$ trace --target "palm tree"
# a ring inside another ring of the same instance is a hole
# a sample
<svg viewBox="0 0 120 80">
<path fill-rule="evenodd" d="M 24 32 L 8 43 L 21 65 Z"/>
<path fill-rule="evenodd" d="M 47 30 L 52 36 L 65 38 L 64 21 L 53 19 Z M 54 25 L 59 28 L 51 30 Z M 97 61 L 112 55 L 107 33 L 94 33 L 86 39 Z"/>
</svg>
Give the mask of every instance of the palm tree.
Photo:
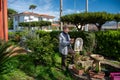
<svg viewBox="0 0 120 80">
<path fill-rule="evenodd" d="M 32 5 L 29 6 L 29 10 L 32 10 L 33 13 L 33 11 L 37 6 L 32 4 Z"/>
<path fill-rule="evenodd" d="M 32 14 L 33 12 L 33 11 L 37 6 L 33 4 L 29 6 L 29 10 L 32 10 Z M 29 22 L 29 27 L 28 30 L 30 30 L 30 24 Z M 29 17 L 29 21 L 30 21 L 30 15 Z"/>
</svg>

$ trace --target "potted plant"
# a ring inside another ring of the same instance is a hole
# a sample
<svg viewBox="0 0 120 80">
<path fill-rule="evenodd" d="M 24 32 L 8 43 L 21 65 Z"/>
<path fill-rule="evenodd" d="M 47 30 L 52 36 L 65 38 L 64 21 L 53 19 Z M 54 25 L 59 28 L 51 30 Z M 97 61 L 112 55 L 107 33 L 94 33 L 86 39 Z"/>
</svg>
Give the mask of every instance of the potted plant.
<svg viewBox="0 0 120 80">
<path fill-rule="evenodd" d="M 81 59 L 81 61 L 86 61 L 90 60 L 90 57 L 86 56 L 82 56 Z"/>
<path fill-rule="evenodd" d="M 75 54 L 74 61 L 76 64 L 79 60 L 80 61 L 82 56 L 78 54 Z"/>
<path fill-rule="evenodd" d="M 95 67 L 90 70 L 89 69 L 89 73 L 90 77 L 99 79 L 103 79 L 105 75 L 105 73 L 101 71 L 100 72 L 97 65 L 96 67 Z"/>
<path fill-rule="evenodd" d="M 79 64 L 75 64 L 73 67 L 73 70 L 76 74 L 81 75 L 83 75 L 84 71 L 84 68 L 83 68 L 81 63 L 77 63 Z"/>
</svg>

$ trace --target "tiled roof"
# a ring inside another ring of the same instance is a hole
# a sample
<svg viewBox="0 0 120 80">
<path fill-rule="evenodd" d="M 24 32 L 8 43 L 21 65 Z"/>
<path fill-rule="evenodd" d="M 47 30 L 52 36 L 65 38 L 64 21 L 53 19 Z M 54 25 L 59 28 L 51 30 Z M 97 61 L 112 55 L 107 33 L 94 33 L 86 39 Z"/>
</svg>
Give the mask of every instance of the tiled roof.
<svg viewBox="0 0 120 80">
<path fill-rule="evenodd" d="M 47 18 L 51 18 L 52 19 L 56 17 L 45 14 L 41 14 L 30 12 L 21 12 L 23 13 L 19 13 L 15 15 L 31 15 L 43 17 Z"/>
<path fill-rule="evenodd" d="M 57 24 L 52 24 L 53 27 L 59 27 L 61 25 Z"/>
</svg>

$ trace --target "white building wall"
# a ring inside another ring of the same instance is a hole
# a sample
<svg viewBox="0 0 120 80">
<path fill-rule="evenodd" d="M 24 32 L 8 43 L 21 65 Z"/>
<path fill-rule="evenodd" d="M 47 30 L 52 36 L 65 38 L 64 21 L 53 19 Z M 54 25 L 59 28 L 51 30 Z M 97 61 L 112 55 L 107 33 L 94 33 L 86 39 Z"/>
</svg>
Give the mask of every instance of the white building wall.
<svg viewBox="0 0 120 80">
<path fill-rule="evenodd" d="M 55 20 L 53 19 L 49 19 L 50 22 L 53 22 Z"/>
<path fill-rule="evenodd" d="M 24 16 L 20 16 L 19 18 L 19 22 L 24 22 Z"/>
<path fill-rule="evenodd" d="M 24 16 L 24 22 L 28 22 L 37 21 L 39 20 L 39 18 L 35 16 Z"/>
<path fill-rule="evenodd" d="M 40 17 L 35 16 L 23 15 L 19 15 L 19 18 L 18 15 L 17 15 L 13 17 L 15 18 L 13 20 L 14 30 L 18 30 L 19 28 L 19 23 L 22 22 L 26 22 L 39 21 L 43 20 L 44 21 L 48 21 L 53 22 L 54 20 L 55 19 L 44 18 L 46 17 L 41 17 L 42 19 L 41 20 L 39 19 Z M 16 18 L 17 16 L 17 20 Z"/>
</svg>

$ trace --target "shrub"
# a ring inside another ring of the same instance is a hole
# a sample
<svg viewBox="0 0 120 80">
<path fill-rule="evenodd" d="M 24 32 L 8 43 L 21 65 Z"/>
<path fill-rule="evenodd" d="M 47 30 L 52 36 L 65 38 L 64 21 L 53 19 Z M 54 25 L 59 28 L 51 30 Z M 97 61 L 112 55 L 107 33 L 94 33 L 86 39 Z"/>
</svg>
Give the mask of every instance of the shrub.
<svg viewBox="0 0 120 80">
<path fill-rule="evenodd" d="M 88 32 L 82 32 L 84 31 L 79 32 L 73 31 L 74 32 L 69 32 L 69 33 L 71 37 L 71 38 L 75 38 L 75 39 L 79 37 L 81 37 L 83 39 L 84 43 L 84 45 L 83 45 L 85 50 L 87 51 L 85 52 L 92 52 L 95 44 L 95 34 L 91 32 L 92 33 Z M 39 34 L 41 38 L 42 37 L 46 35 L 49 35 L 50 34 L 51 39 L 52 43 L 54 46 L 54 51 L 58 52 L 59 38 L 60 31 L 44 32 L 42 31 L 37 31 L 37 34 Z"/>
<path fill-rule="evenodd" d="M 11 59 L 10 56 L 16 51 L 12 51 L 15 49 L 15 46 L 11 48 L 9 48 L 13 45 L 9 42 L 0 41 L 0 74 L 1 74 L 9 72 L 10 69 L 6 70 L 6 67 L 10 66 L 9 67 L 12 65 L 7 62 Z"/>
<path fill-rule="evenodd" d="M 82 31 L 78 32 L 77 31 L 69 32 L 69 33 L 71 37 L 71 38 L 75 38 L 76 39 L 77 37 L 81 37 L 83 40 L 83 49 L 82 53 L 85 54 L 85 53 L 89 53 L 94 52 L 92 53 L 100 54 L 107 57 L 114 58 L 115 60 L 119 60 L 120 58 L 120 54 L 119 56 L 120 50 L 120 30 L 116 31 L 108 31 L 92 32 L 86 32 Z M 29 42 L 30 45 L 27 47 L 31 46 L 31 48 L 36 46 L 31 45 L 33 44 L 33 43 L 31 44 L 31 43 L 33 39 L 35 43 L 36 42 L 37 45 L 37 42 L 44 43 L 46 41 L 48 44 L 49 46 L 49 42 L 52 46 L 52 49 L 50 47 L 51 51 L 53 49 L 56 52 L 58 52 L 59 39 L 59 35 L 61 31 L 54 31 L 50 32 L 40 31 L 36 31 L 36 32 L 35 36 L 37 34 L 39 38 L 42 38 L 40 39 L 44 41 L 42 42 L 43 41 L 39 42 L 41 41 L 35 41 L 34 38 L 36 37 L 32 37 L 31 42 Z M 28 38 L 32 35 L 30 35 L 26 37 L 28 37 Z M 44 47 L 47 47 L 45 44 Z M 48 35 L 48 40 L 47 38 Z M 40 46 L 39 44 L 38 46 Z M 46 39 L 43 39 L 44 38 Z"/>
<path fill-rule="evenodd" d="M 54 54 L 53 45 L 51 41 L 51 37 L 49 35 L 45 35 L 45 36 L 38 38 L 40 37 L 32 38 L 28 38 L 26 42 L 27 45 L 30 50 L 32 50 L 32 53 L 29 53 L 32 59 L 34 60 L 35 64 L 36 65 L 41 64 L 48 65 L 52 65 L 53 61 Z"/>
<path fill-rule="evenodd" d="M 96 32 L 95 35 L 96 33 L 96 37 L 97 45 L 95 50 L 94 48 L 95 51 L 94 52 L 98 54 L 100 54 L 113 59 L 118 60 L 119 60 L 120 56 L 120 31 L 104 31 L 106 32 L 100 31 L 102 32 Z"/>
</svg>

